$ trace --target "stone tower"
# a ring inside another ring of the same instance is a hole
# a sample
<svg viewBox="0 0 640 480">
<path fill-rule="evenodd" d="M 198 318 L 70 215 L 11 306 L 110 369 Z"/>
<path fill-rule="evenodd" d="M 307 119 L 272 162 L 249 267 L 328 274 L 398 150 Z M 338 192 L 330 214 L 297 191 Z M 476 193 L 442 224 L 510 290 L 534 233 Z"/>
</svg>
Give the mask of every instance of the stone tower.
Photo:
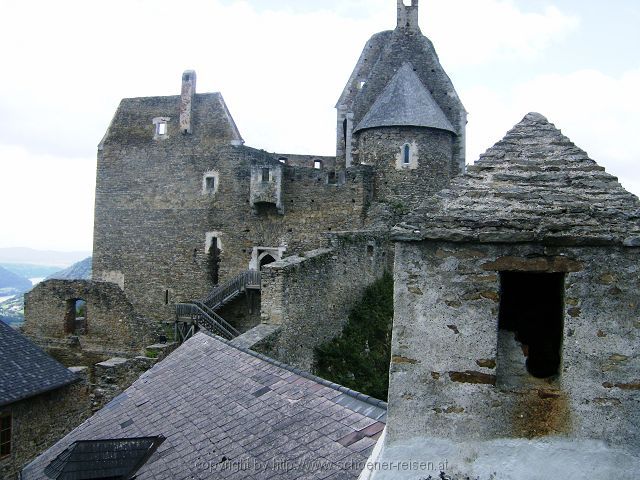
<svg viewBox="0 0 640 480">
<path fill-rule="evenodd" d="M 452 177 L 463 172 L 465 159 L 465 140 L 466 112 L 449 78 L 440 64 L 432 43 L 421 33 L 418 23 L 418 0 L 413 0 L 409 7 L 399 0 L 396 30 L 378 33 L 368 41 L 337 104 L 337 165 L 346 168 L 356 164 L 369 164 L 376 167 L 375 191 L 378 200 L 400 202 L 409 206 L 417 204 L 424 195 L 442 189 Z"/>
</svg>

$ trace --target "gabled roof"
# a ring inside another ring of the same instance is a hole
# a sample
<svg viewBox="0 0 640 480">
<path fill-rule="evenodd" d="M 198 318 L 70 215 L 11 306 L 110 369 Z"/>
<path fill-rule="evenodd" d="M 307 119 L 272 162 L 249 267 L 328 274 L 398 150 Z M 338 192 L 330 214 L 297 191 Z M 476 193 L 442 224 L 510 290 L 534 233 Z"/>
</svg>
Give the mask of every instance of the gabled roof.
<svg viewBox="0 0 640 480">
<path fill-rule="evenodd" d="M 167 439 L 140 469 L 136 478 L 140 480 L 241 478 L 245 479 L 272 478 L 282 479 L 357 478 L 384 426 L 386 404 L 278 363 L 256 353 L 232 345 L 228 342 L 201 332 L 190 339 L 164 360 L 145 373 L 129 388 L 92 417 L 23 469 L 23 480 L 44 478 L 44 468 L 75 441 L 107 438 L 114 439 L 141 436 L 163 436 Z"/>
<path fill-rule="evenodd" d="M 500 141 L 492 147 L 473 165 L 468 167 L 467 174 L 452 181 L 449 187 L 426 201 L 401 224 L 395 228 L 394 239 L 401 240 L 438 239 L 457 241 L 503 242 L 543 242 L 549 244 L 586 245 L 620 244 L 628 246 L 640 246 L 640 201 L 619 184 L 617 178 L 609 174 L 582 150 L 576 146 L 542 115 L 530 112 Z"/>
<path fill-rule="evenodd" d="M 144 147 L 179 144 L 193 145 L 202 142 L 211 142 L 225 144 L 240 145 L 244 143 L 239 131 L 220 92 L 195 94 L 193 104 L 192 122 L 193 126 L 193 134 L 186 135 L 180 134 L 178 125 L 181 96 L 167 96 L 126 98 L 122 99 L 105 135 L 99 146 L 100 150 L 110 144 L 123 144 Z M 154 118 L 163 118 L 168 120 L 168 135 L 160 142 L 154 140 L 155 126 L 152 122 Z"/>
<path fill-rule="evenodd" d="M 11 327 L 0 321 L 0 407 L 21 400 L 70 384 L 79 379 L 75 374 L 58 362 L 49 356 L 26 337 Z"/>
<path fill-rule="evenodd" d="M 406 62 L 396 73 L 361 121 L 356 127 L 354 132 L 365 129 L 388 126 L 411 126 L 435 128 L 455 133 L 455 130 L 430 93 L 421 82 L 410 63 Z"/>
</svg>

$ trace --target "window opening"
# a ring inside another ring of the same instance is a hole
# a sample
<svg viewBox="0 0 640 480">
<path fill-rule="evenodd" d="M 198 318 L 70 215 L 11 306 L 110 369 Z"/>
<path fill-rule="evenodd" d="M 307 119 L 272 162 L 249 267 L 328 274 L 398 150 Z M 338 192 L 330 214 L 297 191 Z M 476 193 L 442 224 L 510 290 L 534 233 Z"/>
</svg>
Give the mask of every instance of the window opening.
<svg viewBox="0 0 640 480">
<path fill-rule="evenodd" d="M 347 127 L 348 125 L 346 117 L 343 121 L 343 139 L 345 147 L 346 147 L 347 139 Z"/>
<path fill-rule="evenodd" d="M 167 123 L 165 122 L 158 122 L 156 125 L 156 134 L 159 135 L 166 135 L 167 131 Z"/>
<path fill-rule="evenodd" d="M 318 160 L 315 160 L 314 163 L 314 168 L 317 169 L 321 169 L 322 167 L 322 161 Z"/>
<path fill-rule="evenodd" d="M 71 299 L 67 300 L 66 312 L 64 322 L 64 329 L 65 333 L 74 334 L 87 334 L 87 303 L 84 299 L 78 298 L 76 299 Z"/>
<path fill-rule="evenodd" d="M 164 301 L 165 305 L 168 305 L 169 303 L 169 290 L 165 290 L 164 295 Z"/>
<path fill-rule="evenodd" d="M 213 176 L 208 176 L 206 177 L 205 178 L 205 188 L 208 194 L 209 193 L 213 193 L 215 190 L 215 177 Z"/>
<path fill-rule="evenodd" d="M 499 321 L 500 339 L 506 332 L 511 334 L 510 342 L 513 346 L 512 338 L 518 344 L 525 359 L 526 371 L 534 377 L 541 378 L 551 377 L 559 373 L 563 335 L 563 310 L 564 273 L 500 272 L 501 287 Z M 515 358 L 505 351 L 510 346 L 498 343 L 498 359 Z M 500 367 L 500 371 L 513 371 L 514 366 L 510 365 L 505 368 Z"/>
<path fill-rule="evenodd" d="M 270 169 L 268 168 L 262 168 L 262 182 L 269 182 L 270 180 Z"/>
<path fill-rule="evenodd" d="M 12 419 L 11 414 L 0 414 L 0 458 L 5 457 L 11 454 L 11 449 Z"/>
<path fill-rule="evenodd" d="M 410 146 L 407 144 L 405 144 L 403 148 L 403 164 L 408 165 L 410 162 Z"/>
</svg>

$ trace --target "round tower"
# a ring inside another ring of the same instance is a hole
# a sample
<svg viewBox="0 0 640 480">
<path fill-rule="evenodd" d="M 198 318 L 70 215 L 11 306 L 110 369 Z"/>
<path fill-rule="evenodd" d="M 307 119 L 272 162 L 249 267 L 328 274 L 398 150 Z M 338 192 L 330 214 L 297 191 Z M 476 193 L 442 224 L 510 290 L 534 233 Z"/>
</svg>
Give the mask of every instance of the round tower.
<svg viewBox="0 0 640 480">
<path fill-rule="evenodd" d="M 453 126 L 429 92 L 419 79 L 412 65 L 407 62 L 402 65 L 362 119 L 355 127 L 353 134 L 357 146 L 356 163 L 373 165 L 375 169 L 374 193 L 376 200 L 388 202 L 401 209 L 414 207 L 419 204 L 426 194 L 433 193 L 445 187 L 453 175 L 457 174 L 459 166 L 454 157 L 454 146 L 457 135 Z"/>
</svg>

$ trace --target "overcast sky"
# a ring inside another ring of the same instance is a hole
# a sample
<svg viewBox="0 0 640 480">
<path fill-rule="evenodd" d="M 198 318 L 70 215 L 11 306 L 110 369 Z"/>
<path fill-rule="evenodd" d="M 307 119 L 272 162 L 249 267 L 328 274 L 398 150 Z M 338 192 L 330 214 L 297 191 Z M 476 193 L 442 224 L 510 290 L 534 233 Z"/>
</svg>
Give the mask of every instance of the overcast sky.
<svg viewBox="0 0 640 480">
<path fill-rule="evenodd" d="M 200 1 L 116 0 L 101 2 L 82 0 L 0 0 L 0 41 L 3 46 L 0 82 L 0 247 L 20 246 L 64 250 L 91 250 L 96 149 L 122 97 L 178 95 L 182 70 L 196 69 L 199 92 L 221 91 L 247 145 L 270 151 L 334 155 L 335 104 L 367 39 L 374 33 L 395 27 L 396 0 L 204 0 Z M 593 0 L 421 0 L 420 21 L 423 33 L 430 37 L 469 114 L 467 163 L 471 163 L 529 111 L 539 111 L 633 192 L 640 194 L 640 143 L 636 137 L 640 132 L 640 2 L 634 0 L 597 1 Z"/>
</svg>

